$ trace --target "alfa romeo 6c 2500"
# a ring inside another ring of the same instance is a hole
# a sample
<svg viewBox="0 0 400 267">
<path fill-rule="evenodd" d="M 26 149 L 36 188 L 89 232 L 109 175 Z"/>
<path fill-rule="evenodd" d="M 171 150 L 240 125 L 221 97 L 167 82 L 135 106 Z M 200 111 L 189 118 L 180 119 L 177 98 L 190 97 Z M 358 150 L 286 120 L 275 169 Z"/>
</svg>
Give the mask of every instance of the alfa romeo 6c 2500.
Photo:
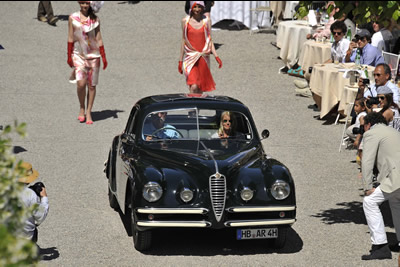
<svg viewBox="0 0 400 267">
<path fill-rule="evenodd" d="M 123 133 L 113 138 L 105 170 L 108 181 L 109 200 L 111 207 L 122 212 L 127 218 L 131 226 L 134 245 L 137 250 L 142 251 L 149 249 L 152 243 L 153 230 L 157 228 L 208 228 L 216 230 L 230 228 L 238 240 L 257 239 L 268 239 L 276 249 L 285 246 L 288 231 L 296 219 L 296 203 L 294 182 L 288 168 L 280 162 L 270 157 L 265 152 L 261 141 L 269 136 L 268 130 L 263 130 L 261 139 L 258 133 L 249 109 L 238 100 L 224 96 L 172 94 L 146 97 L 138 101 L 133 107 Z"/>
</svg>

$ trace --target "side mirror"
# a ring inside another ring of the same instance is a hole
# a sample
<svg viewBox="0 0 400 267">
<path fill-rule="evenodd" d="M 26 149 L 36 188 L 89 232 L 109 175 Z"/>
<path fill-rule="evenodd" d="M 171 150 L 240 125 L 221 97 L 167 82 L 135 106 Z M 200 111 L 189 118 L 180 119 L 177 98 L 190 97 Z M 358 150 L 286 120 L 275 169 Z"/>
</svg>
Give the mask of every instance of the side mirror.
<svg viewBox="0 0 400 267">
<path fill-rule="evenodd" d="M 122 133 L 121 139 L 122 143 L 129 145 L 130 145 L 134 144 L 134 137 L 130 134 L 128 134 L 124 133 L 123 135 Z"/>
<path fill-rule="evenodd" d="M 265 139 L 269 137 L 270 133 L 267 129 L 264 129 L 262 132 L 262 139 Z"/>
</svg>

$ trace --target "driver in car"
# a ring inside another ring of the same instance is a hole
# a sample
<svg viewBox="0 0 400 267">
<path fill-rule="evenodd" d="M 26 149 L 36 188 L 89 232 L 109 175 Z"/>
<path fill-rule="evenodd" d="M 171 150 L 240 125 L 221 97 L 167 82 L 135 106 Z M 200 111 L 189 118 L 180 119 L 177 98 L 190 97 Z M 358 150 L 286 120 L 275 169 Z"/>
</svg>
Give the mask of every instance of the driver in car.
<svg viewBox="0 0 400 267">
<path fill-rule="evenodd" d="M 143 129 L 143 135 L 146 136 L 146 141 L 152 140 L 153 138 L 162 139 L 175 139 L 179 138 L 179 135 L 174 126 L 167 124 L 165 124 L 165 120 L 167 116 L 167 112 L 159 112 L 151 115 L 150 117 L 146 122 Z M 151 123 L 147 123 L 149 119 Z"/>
</svg>

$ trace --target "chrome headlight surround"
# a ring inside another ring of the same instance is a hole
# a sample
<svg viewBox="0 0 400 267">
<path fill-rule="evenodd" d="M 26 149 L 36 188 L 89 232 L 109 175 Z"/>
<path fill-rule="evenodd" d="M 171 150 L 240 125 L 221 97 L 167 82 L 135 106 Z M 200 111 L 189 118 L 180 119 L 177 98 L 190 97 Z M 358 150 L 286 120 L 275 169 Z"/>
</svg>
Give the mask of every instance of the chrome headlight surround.
<svg viewBox="0 0 400 267">
<path fill-rule="evenodd" d="M 270 190 L 273 197 L 277 200 L 283 200 L 287 198 L 290 194 L 290 185 L 286 182 L 282 180 L 276 180 L 274 184 L 271 186 Z"/>
<path fill-rule="evenodd" d="M 192 200 L 194 195 L 192 190 L 191 190 L 187 188 L 183 188 L 183 189 L 180 193 L 180 197 L 182 201 L 186 203 L 191 201 Z"/>
<path fill-rule="evenodd" d="M 251 188 L 245 187 L 241 190 L 240 195 L 242 200 L 247 202 L 248 201 L 252 199 L 254 195 L 254 194 L 253 190 L 249 189 Z"/>
<path fill-rule="evenodd" d="M 163 191 L 160 185 L 156 182 L 148 182 L 148 183 L 144 185 L 142 194 L 144 199 L 148 201 L 149 202 L 154 202 L 160 199 L 163 193 Z"/>
</svg>

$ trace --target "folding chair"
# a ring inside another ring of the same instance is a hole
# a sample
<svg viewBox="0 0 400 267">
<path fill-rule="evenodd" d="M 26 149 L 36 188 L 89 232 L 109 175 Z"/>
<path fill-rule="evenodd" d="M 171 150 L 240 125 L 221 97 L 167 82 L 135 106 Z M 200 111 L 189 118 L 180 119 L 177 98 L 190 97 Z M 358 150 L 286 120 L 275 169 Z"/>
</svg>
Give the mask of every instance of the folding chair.
<svg viewBox="0 0 400 267">
<path fill-rule="evenodd" d="M 400 116 L 396 116 L 398 117 L 394 117 L 393 120 L 393 128 L 394 128 L 398 131 L 400 131 Z"/>
<path fill-rule="evenodd" d="M 396 78 L 399 64 L 400 56 L 398 55 L 386 52 L 383 51 L 382 53 L 385 63 L 389 65 L 391 69 L 392 78 L 393 80 Z"/>
</svg>

